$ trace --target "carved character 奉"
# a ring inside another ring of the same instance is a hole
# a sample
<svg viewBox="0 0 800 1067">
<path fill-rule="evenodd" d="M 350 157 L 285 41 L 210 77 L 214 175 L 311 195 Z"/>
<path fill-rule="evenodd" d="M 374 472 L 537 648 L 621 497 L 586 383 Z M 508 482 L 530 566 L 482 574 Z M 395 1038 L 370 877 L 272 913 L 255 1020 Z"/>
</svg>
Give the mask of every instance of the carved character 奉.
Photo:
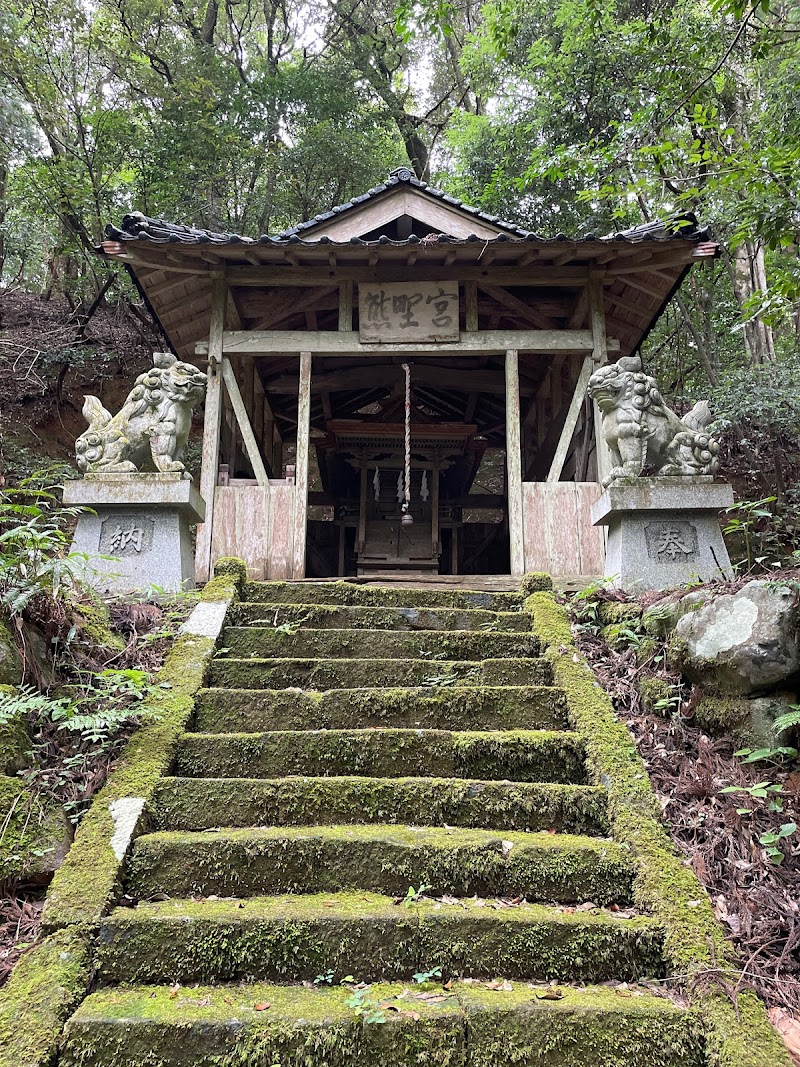
<svg viewBox="0 0 800 1067">
<path fill-rule="evenodd" d="M 153 353 L 154 367 L 139 376 L 122 409 L 113 418 L 96 396 L 85 396 L 83 413 L 90 426 L 76 441 L 77 466 L 82 473 L 128 473 L 138 471 L 151 460 L 158 472 L 184 472 L 183 456 L 191 424 L 192 410 L 202 399 L 205 393 L 207 375 L 190 364 L 178 361 L 172 353 Z"/>
<path fill-rule="evenodd" d="M 700 401 L 681 419 L 665 405 L 654 379 L 643 372 L 640 357 L 623 357 L 615 364 L 602 367 L 591 376 L 588 385 L 589 395 L 596 401 L 601 414 L 603 435 L 609 447 L 614 467 L 604 482 L 606 486 L 621 477 L 640 477 L 647 467 L 655 476 L 695 476 L 715 474 L 718 468 L 719 444 L 705 429 L 713 420 L 707 401 Z"/>
</svg>

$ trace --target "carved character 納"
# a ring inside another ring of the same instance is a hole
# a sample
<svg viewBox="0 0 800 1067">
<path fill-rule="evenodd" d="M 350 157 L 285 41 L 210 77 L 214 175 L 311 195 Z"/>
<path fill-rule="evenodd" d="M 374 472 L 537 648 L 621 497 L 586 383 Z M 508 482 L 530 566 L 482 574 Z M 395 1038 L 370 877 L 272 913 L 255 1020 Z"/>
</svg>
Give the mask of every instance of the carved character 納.
<svg viewBox="0 0 800 1067">
<path fill-rule="evenodd" d="M 614 467 L 602 484 L 607 485 L 621 477 L 640 477 L 647 468 L 657 476 L 694 476 L 715 474 L 719 464 L 719 444 L 705 429 L 713 420 L 707 401 L 700 401 L 681 419 L 665 405 L 654 379 L 643 372 L 640 357 L 623 357 L 615 364 L 602 367 L 591 376 L 588 385 L 588 393 L 596 402 L 600 411 L 603 436 L 609 447 Z"/>
<path fill-rule="evenodd" d="M 90 426 L 76 441 L 77 467 L 83 473 L 134 473 L 152 462 L 158 472 L 184 472 L 183 456 L 191 424 L 192 410 L 203 399 L 207 379 L 205 374 L 190 364 L 178 361 L 172 353 L 153 353 L 154 367 L 138 377 L 121 410 L 113 418 L 96 396 L 85 396 L 83 413 Z"/>
</svg>

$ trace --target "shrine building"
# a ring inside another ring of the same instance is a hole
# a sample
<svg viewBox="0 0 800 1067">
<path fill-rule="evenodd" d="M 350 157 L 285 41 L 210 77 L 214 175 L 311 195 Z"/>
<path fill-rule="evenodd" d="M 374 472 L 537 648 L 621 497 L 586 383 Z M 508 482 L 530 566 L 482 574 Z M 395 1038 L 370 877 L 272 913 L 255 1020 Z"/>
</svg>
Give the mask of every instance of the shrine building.
<svg viewBox="0 0 800 1067">
<path fill-rule="evenodd" d="M 595 367 L 636 352 L 694 262 L 715 256 L 718 246 L 690 220 L 671 230 L 653 223 L 606 236 L 544 238 L 471 207 L 418 180 L 402 167 L 376 188 L 287 231 L 257 239 L 200 230 L 132 214 L 107 231 L 101 254 L 126 265 L 170 347 L 180 359 L 208 369 L 200 492 L 206 502 L 206 522 L 197 530 L 196 579 L 205 582 L 218 556 L 241 556 L 255 579 L 405 574 L 517 574 L 540 569 L 559 577 L 603 574 L 603 529 L 590 525 L 590 506 L 599 496 L 609 461 L 586 385 Z"/>
</svg>

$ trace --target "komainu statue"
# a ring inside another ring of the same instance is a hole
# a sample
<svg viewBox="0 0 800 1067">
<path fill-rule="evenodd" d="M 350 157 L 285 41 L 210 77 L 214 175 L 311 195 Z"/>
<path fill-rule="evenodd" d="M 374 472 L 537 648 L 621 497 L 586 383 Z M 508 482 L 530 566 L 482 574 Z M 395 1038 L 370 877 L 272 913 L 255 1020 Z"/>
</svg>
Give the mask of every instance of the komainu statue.
<svg viewBox="0 0 800 1067">
<path fill-rule="evenodd" d="M 204 398 L 207 375 L 190 364 L 178 361 L 172 353 L 157 352 L 153 355 L 154 367 L 138 377 L 121 410 L 113 418 L 96 396 L 86 396 L 82 413 L 90 426 L 76 441 L 77 466 L 82 473 L 129 473 L 153 466 L 160 472 L 185 472 L 182 459 L 191 426 L 192 410 Z"/>
<path fill-rule="evenodd" d="M 715 474 L 718 467 L 719 444 L 705 429 L 713 420 L 707 401 L 700 401 L 681 419 L 665 405 L 654 379 L 643 372 L 640 357 L 623 357 L 617 363 L 602 367 L 591 376 L 588 385 L 589 395 L 596 401 L 601 413 L 603 435 L 609 447 L 614 466 L 604 485 L 624 477 L 640 477 L 646 472 L 655 476 L 694 476 Z"/>
</svg>

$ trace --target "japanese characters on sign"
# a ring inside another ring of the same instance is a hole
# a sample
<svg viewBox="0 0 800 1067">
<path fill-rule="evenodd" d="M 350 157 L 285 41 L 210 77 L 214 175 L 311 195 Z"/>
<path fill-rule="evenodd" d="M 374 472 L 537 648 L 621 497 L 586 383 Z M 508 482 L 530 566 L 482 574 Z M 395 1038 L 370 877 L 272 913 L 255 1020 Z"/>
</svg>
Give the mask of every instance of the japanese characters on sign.
<svg viewBox="0 0 800 1067">
<path fill-rule="evenodd" d="M 408 342 L 412 343 L 459 340 L 459 302 L 457 281 L 440 282 L 363 283 L 359 285 L 359 329 L 361 342 Z"/>
<path fill-rule="evenodd" d="M 138 556 L 149 551 L 152 547 L 154 524 L 154 520 L 136 513 L 120 511 L 102 522 L 100 530 L 99 549 L 102 553 L 121 558 L 131 556 Z"/>
</svg>

